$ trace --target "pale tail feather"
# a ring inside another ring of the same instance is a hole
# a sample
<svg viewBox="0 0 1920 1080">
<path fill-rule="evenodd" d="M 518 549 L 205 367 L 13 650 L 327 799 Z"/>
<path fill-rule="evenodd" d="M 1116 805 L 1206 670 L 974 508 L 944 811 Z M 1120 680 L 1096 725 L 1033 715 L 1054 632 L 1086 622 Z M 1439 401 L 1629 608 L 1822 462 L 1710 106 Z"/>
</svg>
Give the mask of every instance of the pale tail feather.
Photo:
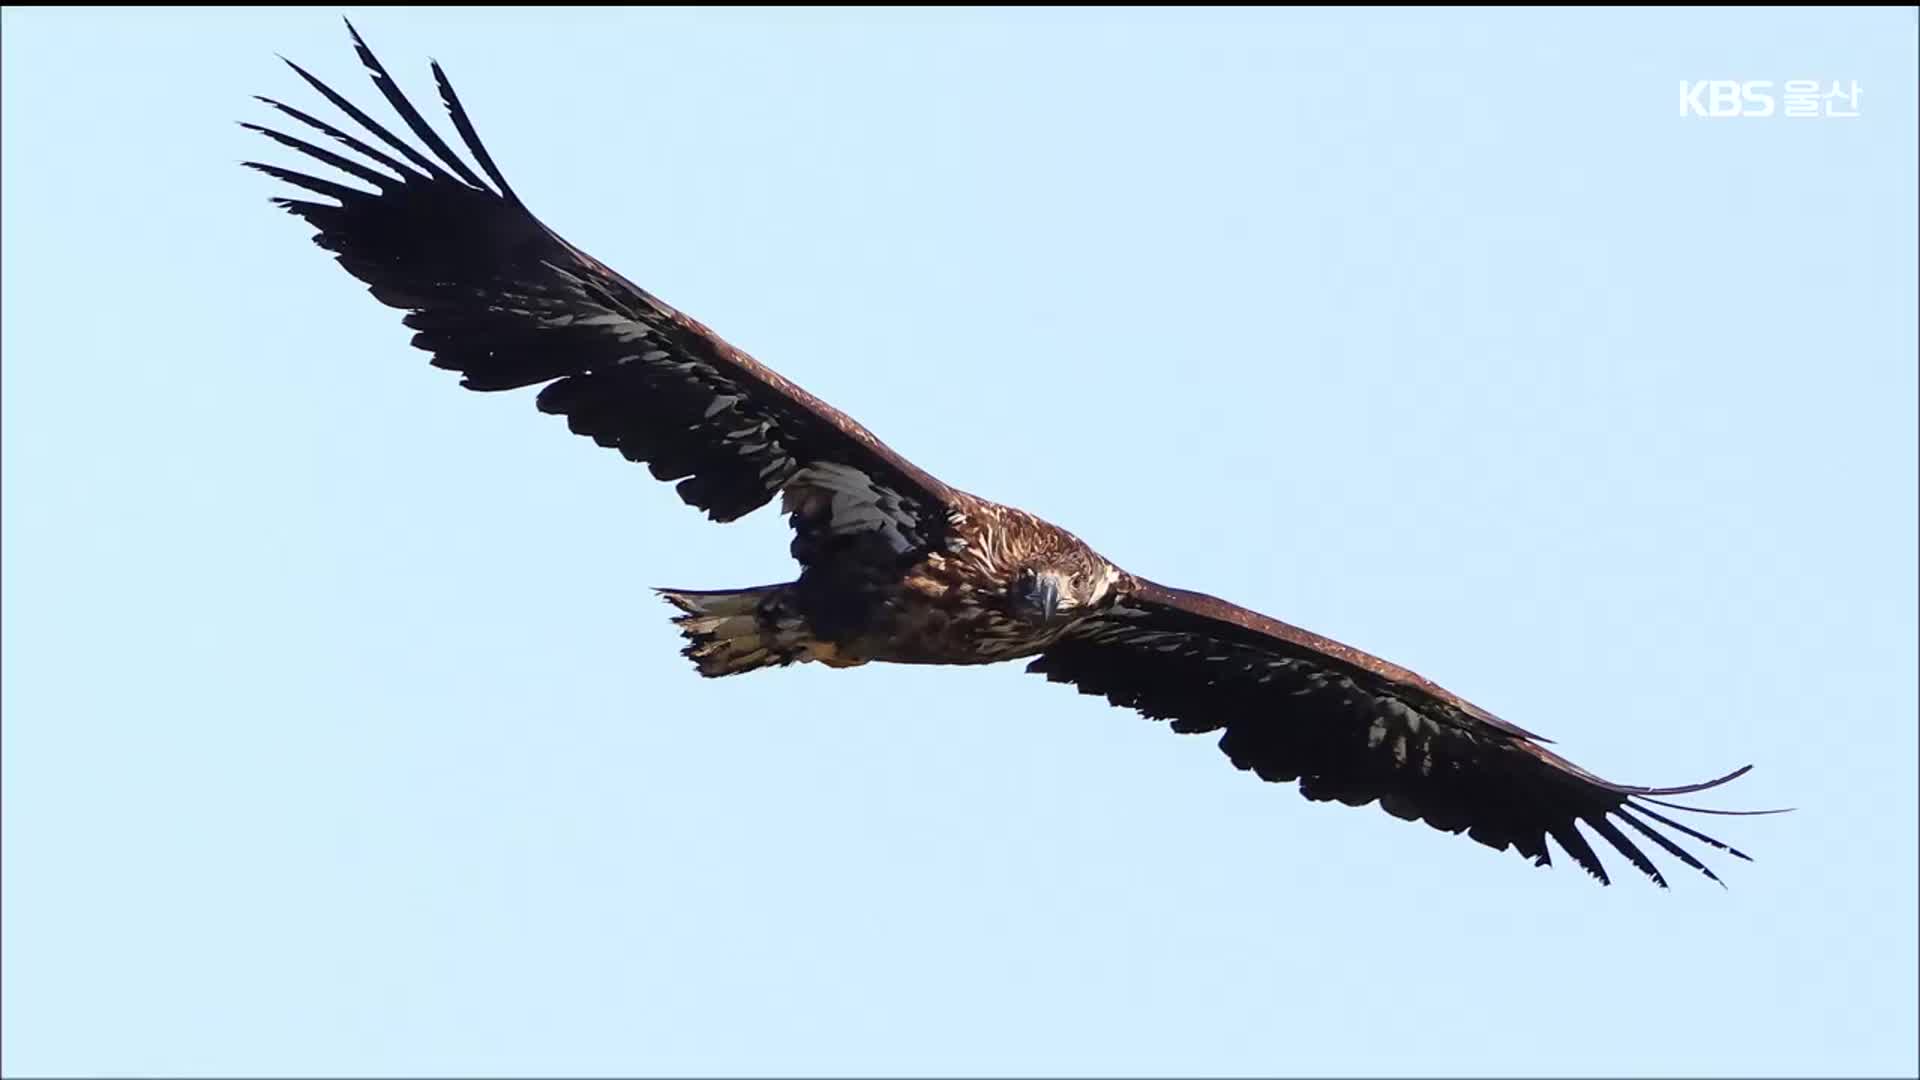
<svg viewBox="0 0 1920 1080">
<path fill-rule="evenodd" d="M 689 642 L 681 653 L 694 662 L 703 676 L 718 677 L 815 658 L 818 647 L 791 599 L 791 584 L 730 591 L 655 590 L 684 614 L 673 619 Z"/>
</svg>

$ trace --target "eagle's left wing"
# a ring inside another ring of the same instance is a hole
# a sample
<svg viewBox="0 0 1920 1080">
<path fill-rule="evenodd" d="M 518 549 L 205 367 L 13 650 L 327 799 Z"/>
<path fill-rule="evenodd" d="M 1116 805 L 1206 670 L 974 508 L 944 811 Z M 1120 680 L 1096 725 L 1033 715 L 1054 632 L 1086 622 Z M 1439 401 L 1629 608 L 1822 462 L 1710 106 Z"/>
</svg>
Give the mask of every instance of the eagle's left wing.
<svg viewBox="0 0 1920 1080">
<path fill-rule="evenodd" d="M 1030 663 L 1028 669 L 1156 719 L 1170 719 L 1175 732 L 1223 731 L 1219 746 L 1237 766 L 1274 782 L 1299 781 L 1303 796 L 1358 806 L 1377 800 L 1389 813 L 1474 839 L 1500 851 L 1510 846 L 1541 865 L 1549 864 L 1548 835 L 1602 884 L 1607 872 L 1575 823 L 1582 823 L 1662 887 L 1665 878 L 1617 821 L 1707 877 L 1719 880 L 1704 864 L 1658 830 L 1655 822 L 1745 860 L 1747 856 L 1652 809 L 1655 798 L 1714 787 L 1744 774 L 1747 767 L 1707 783 L 1665 789 L 1612 784 L 1551 753 L 1534 737 L 1412 672 L 1342 644 L 1207 595 L 1136 580 L 1138 586 L 1107 613 L 1084 621 Z"/>
<path fill-rule="evenodd" d="M 355 31 L 354 48 L 378 88 L 419 145 L 400 137 L 299 66 L 289 64 L 311 87 L 360 127 L 364 138 L 277 100 L 261 99 L 288 118 L 342 146 L 349 154 L 257 124 L 244 125 L 366 187 L 254 161 L 247 165 L 330 201 L 282 197 L 274 201 L 315 227 L 315 241 L 385 304 L 406 310 L 415 345 L 433 353 L 433 365 L 459 372 L 468 389 L 492 392 L 540 385 L 539 409 L 566 416 L 570 429 L 647 466 L 656 478 L 675 482 L 682 499 L 723 523 L 748 514 L 783 494 L 797 531 L 794 554 L 805 564 L 831 545 L 881 540 L 883 557 L 907 560 L 941 542 L 952 492 L 855 422 L 558 236 L 530 213 L 499 171 L 438 64 L 432 66 L 442 102 L 478 173 L 427 123 Z"/>
</svg>

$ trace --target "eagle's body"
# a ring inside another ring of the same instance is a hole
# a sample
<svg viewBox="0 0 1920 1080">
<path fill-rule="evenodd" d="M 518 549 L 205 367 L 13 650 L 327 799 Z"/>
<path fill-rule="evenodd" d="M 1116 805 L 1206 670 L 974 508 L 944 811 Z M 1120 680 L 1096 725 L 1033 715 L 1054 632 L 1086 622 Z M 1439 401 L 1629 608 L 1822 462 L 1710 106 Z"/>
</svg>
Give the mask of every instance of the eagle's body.
<svg viewBox="0 0 1920 1080">
<path fill-rule="evenodd" d="M 793 550 L 805 568 L 796 582 L 733 592 L 661 591 L 684 613 L 677 621 L 690 641 L 685 652 L 707 676 L 733 674 L 768 665 L 817 660 L 837 667 L 873 662 L 955 665 L 990 663 L 1038 654 L 1082 622 L 1106 612 L 1124 591 L 1130 577 L 1070 533 L 1029 513 L 949 489 L 948 506 L 937 520 L 922 521 L 910 511 L 878 501 L 863 474 L 829 466 L 799 473 L 784 499 L 797 531 Z M 1044 602 L 1045 574 L 1058 577 L 1052 605 Z"/>
<path fill-rule="evenodd" d="M 355 34 L 359 56 L 424 153 L 296 66 L 303 78 L 387 150 L 286 104 L 267 104 L 351 150 L 355 157 L 255 125 L 246 125 L 365 184 L 370 190 L 270 165 L 249 165 L 330 201 L 275 200 L 316 228 L 315 240 L 386 304 L 406 310 L 415 344 L 477 391 L 539 387 L 538 408 L 676 485 L 683 500 L 725 523 L 778 500 L 793 527 L 794 581 L 719 591 L 663 590 L 700 673 L 717 677 L 807 661 L 848 668 L 872 661 L 967 666 L 1027 658 L 1028 669 L 1190 732 L 1216 732 L 1233 764 L 1272 781 L 1297 781 L 1308 799 L 1379 804 L 1391 813 L 1548 863 L 1548 836 L 1603 883 L 1608 878 L 1582 827 L 1662 885 L 1665 880 L 1622 825 L 1691 868 L 1714 875 L 1654 823 L 1732 853 L 1732 849 L 1659 813 L 1660 796 L 1700 790 L 1732 779 L 1664 789 L 1608 783 L 1543 748 L 1543 740 L 1409 671 L 1353 648 L 1210 596 L 1159 585 L 1108 562 L 1075 536 L 1031 514 L 953 489 L 892 450 L 867 430 L 558 236 L 532 216 L 495 165 L 437 64 L 439 94 L 479 174 L 418 113 Z"/>
</svg>

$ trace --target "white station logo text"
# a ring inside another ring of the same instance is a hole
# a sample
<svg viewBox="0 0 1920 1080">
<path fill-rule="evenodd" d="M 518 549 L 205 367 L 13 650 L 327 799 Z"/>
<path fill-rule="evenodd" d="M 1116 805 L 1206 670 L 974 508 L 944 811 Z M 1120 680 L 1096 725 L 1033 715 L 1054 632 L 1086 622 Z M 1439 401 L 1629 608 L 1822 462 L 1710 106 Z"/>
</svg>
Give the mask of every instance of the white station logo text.
<svg viewBox="0 0 1920 1080">
<path fill-rule="evenodd" d="M 1720 118 L 1858 118 L 1861 90 L 1857 81 L 1789 80 L 1782 83 L 1765 80 L 1680 80 L 1679 85 L 1679 114 L 1683 117 Z"/>
</svg>

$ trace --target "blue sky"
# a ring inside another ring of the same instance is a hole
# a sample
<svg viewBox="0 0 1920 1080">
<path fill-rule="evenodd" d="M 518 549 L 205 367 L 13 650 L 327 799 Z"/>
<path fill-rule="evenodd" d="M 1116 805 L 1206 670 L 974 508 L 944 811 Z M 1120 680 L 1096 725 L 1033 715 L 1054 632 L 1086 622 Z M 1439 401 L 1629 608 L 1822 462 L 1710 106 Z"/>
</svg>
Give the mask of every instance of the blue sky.
<svg viewBox="0 0 1920 1080">
<path fill-rule="evenodd" d="M 423 107 L 439 58 L 516 189 L 561 233 L 852 415 L 947 481 L 1052 518 L 1138 573 L 1218 594 L 1399 661 L 1534 731 L 1606 777 L 1670 785 L 1757 765 L 1713 805 L 1801 807 L 1787 816 L 1710 821 L 1757 862 L 1716 861 L 1730 889 L 1679 872 L 1669 893 L 1630 879 L 1608 888 L 1369 810 L 1317 804 L 1236 771 L 1213 746 L 1008 667 L 793 669 L 716 682 L 697 679 L 651 586 L 739 587 L 790 578 L 783 522 L 769 512 L 723 529 L 517 395 L 461 392 L 236 162 L 292 159 L 233 123 L 270 117 L 253 93 L 327 110 L 273 54 L 281 52 L 373 107 L 335 12 L 41 10 L 4 13 L 4 1070 L 9 1074 L 1912 1074 L 1916 1066 L 1916 101 L 1914 11 L 348 11 Z M 1858 81 L 1859 119 L 1682 119 L 1680 79 Z"/>
</svg>

